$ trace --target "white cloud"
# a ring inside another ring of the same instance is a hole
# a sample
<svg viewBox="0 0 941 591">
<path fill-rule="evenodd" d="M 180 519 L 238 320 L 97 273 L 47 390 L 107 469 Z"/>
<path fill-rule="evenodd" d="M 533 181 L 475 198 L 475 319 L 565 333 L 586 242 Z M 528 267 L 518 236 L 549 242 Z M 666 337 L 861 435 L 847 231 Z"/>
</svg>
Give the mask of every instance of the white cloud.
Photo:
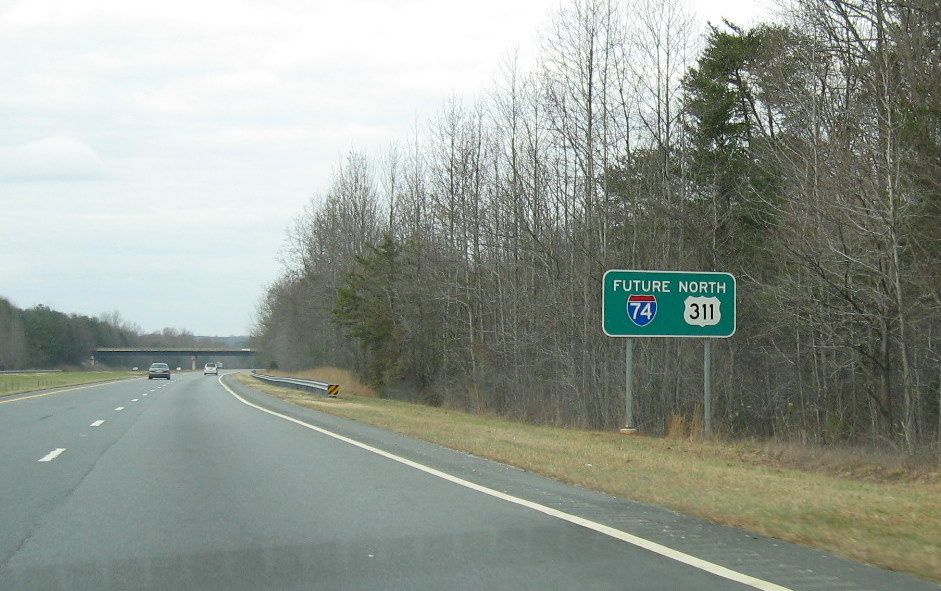
<svg viewBox="0 0 941 591">
<path fill-rule="evenodd" d="M 94 25 L 127 26 L 184 23 L 194 23 L 202 26 L 233 27 L 254 25 L 260 22 L 285 24 L 283 15 L 276 11 L 270 10 L 268 2 L 239 2 L 231 0 L 163 0 L 159 2 L 130 2 L 123 0 L 83 0 L 79 2 L 72 0 L 23 0 L 15 2 L 0 15 L 0 28 L 11 29 L 26 29 L 73 28 Z"/>
<path fill-rule="evenodd" d="M 107 177 L 107 168 L 101 157 L 88 145 L 73 138 L 60 136 L 47 138 L 8 148 L 0 148 L 0 182 L 66 181 L 99 180 Z"/>
</svg>

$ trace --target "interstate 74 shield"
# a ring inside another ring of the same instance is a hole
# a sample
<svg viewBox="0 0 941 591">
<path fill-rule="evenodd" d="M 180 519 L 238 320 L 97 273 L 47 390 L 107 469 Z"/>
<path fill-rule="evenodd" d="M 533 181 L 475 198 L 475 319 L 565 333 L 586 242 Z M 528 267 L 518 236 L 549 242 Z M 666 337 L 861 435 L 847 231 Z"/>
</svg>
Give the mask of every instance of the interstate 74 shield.
<svg viewBox="0 0 941 591">
<path fill-rule="evenodd" d="M 638 326 L 642 327 L 647 325 L 652 322 L 657 312 L 657 301 L 655 295 L 644 295 L 634 294 L 629 296 L 627 303 L 627 312 L 630 319 Z"/>
</svg>

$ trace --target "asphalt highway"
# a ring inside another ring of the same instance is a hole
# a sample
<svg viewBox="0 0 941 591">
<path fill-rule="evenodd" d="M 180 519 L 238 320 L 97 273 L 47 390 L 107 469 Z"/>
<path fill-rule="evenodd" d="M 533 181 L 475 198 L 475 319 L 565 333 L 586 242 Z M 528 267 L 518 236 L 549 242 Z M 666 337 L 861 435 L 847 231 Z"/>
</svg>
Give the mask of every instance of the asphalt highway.
<svg viewBox="0 0 941 591">
<path fill-rule="evenodd" d="M 5 591 L 102 590 L 226 590 L 339 589 L 362 590 L 541 589 L 688 591 L 764 589 L 768 591 L 936 590 L 940 587 L 920 580 L 541 478 L 523 471 L 284 403 L 239 384 L 232 378 L 195 374 L 175 374 L 170 382 L 141 379 L 0 398 L 0 589 Z"/>
</svg>

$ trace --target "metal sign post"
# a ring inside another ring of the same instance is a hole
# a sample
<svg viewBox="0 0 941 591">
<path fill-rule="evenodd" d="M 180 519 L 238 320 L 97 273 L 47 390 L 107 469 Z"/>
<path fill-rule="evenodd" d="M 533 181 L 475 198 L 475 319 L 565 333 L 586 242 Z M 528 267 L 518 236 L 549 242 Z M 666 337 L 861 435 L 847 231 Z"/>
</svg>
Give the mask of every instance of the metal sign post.
<svg viewBox="0 0 941 591">
<path fill-rule="evenodd" d="M 625 341 L 626 382 L 626 414 L 625 427 L 621 429 L 621 433 L 628 434 L 636 434 L 637 430 L 634 426 L 633 413 L 632 409 L 633 405 L 633 393 L 632 389 L 633 383 L 633 339 L 628 337 Z"/>
<path fill-rule="evenodd" d="M 704 339 L 704 430 L 707 435 L 712 431 L 711 408 L 712 396 L 711 339 L 732 337 L 736 329 L 736 279 L 729 273 L 619 270 L 608 270 L 603 277 L 603 331 L 610 337 L 626 337 L 626 427 L 620 431 L 627 433 L 637 433 L 632 410 L 633 400 L 633 337 L 672 337 Z"/>
<path fill-rule="evenodd" d="M 711 340 L 705 339 L 704 342 L 704 434 L 708 436 L 712 434 L 712 411 L 711 407 L 712 399 L 712 386 L 711 382 L 712 374 Z"/>
</svg>

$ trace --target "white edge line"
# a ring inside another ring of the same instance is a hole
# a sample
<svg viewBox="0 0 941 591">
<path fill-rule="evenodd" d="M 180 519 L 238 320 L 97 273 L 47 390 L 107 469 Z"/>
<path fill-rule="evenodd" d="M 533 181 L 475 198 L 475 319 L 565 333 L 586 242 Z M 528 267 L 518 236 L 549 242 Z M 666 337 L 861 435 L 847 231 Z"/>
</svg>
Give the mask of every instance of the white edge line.
<svg viewBox="0 0 941 591">
<path fill-rule="evenodd" d="M 460 478 L 322 428 L 265 408 L 248 401 L 236 393 L 223 382 L 219 380 L 228 392 L 241 402 L 251 407 L 386 458 L 472 490 L 480 492 L 501 500 L 516 504 L 600 533 L 717 576 L 763 591 L 794 591 L 786 587 L 738 572 L 612 527 L 495 490 Z"/>
<path fill-rule="evenodd" d="M 49 462 L 55 459 L 64 452 L 66 451 L 66 448 L 57 448 L 46 455 L 42 458 L 37 461 L 40 462 Z"/>
</svg>

